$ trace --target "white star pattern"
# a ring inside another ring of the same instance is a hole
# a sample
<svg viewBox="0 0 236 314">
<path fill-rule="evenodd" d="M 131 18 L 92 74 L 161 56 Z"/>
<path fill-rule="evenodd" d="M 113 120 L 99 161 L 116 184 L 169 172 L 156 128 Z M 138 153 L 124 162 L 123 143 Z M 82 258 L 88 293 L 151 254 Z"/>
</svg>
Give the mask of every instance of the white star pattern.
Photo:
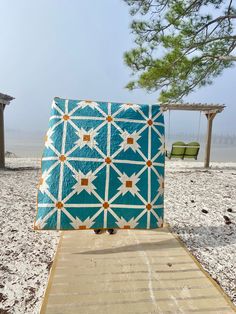
<svg viewBox="0 0 236 314">
<path fill-rule="evenodd" d="M 126 103 L 116 105 L 116 107 L 112 107 L 112 103 L 107 103 L 107 107 L 101 106 L 99 102 L 84 100 L 75 102 L 71 106 L 69 100 L 62 100 L 57 98 L 53 102 L 52 107 L 54 111 L 50 119 L 53 122 L 47 133 L 45 144 L 45 149 L 49 149 L 54 155 L 45 155 L 42 160 L 43 172 L 38 186 L 39 192 L 46 196 L 48 201 L 43 201 L 43 195 L 39 199 L 37 219 L 35 221 L 35 229 L 50 229 L 50 219 L 54 222 L 56 217 L 56 225 L 54 229 L 63 230 L 63 217 L 67 217 L 68 222 L 73 229 L 79 230 L 97 228 L 96 218 L 103 215 L 103 226 L 98 225 L 100 229 L 110 227 L 109 220 L 112 215 L 117 228 L 128 229 L 139 228 L 140 219 L 146 215 L 146 225 L 140 228 L 154 228 L 163 226 L 163 218 L 162 214 L 163 204 L 157 201 L 164 194 L 164 163 L 158 160 L 163 160 L 165 152 L 164 125 L 162 120 L 155 121 L 161 116 L 160 110 L 153 110 L 151 106 L 145 106 L 148 110 L 144 112 L 141 105 Z M 80 195 L 82 191 L 86 191 L 93 201 L 86 203 L 74 203 L 72 199 Z M 87 155 L 73 154 L 76 149 L 81 149 L 87 146 L 101 157 L 95 157 Z M 73 140 L 74 146 L 67 146 L 67 131 L 70 126 L 74 131 Z M 134 160 L 127 155 L 127 159 L 119 157 L 122 151 L 126 153 L 134 151 L 139 158 Z M 142 137 L 145 130 L 148 135 L 147 142 L 148 146 L 147 150 L 143 152 Z M 116 135 L 123 140 L 117 144 L 115 152 L 113 145 L 113 133 L 116 129 Z M 135 202 L 131 203 L 120 202 L 120 198 L 124 198 L 128 195 L 133 195 Z M 155 142 L 157 149 L 152 157 L 152 133 L 160 140 Z M 91 128 L 79 121 L 97 121 L 98 126 Z M 79 109 L 92 110 L 96 114 L 88 116 L 81 114 Z M 57 145 L 58 126 L 62 130 L 61 141 L 61 146 Z M 52 170 L 58 172 L 58 189 L 54 190 L 50 188 L 57 185 Z M 85 213 L 81 216 L 73 213 L 71 209 L 81 210 Z M 91 208 L 96 213 L 86 215 L 86 208 Z M 101 147 L 101 137 L 106 146 L 106 153 Z M 73 177 L 73 184 L 68 188 L 69 176 Z M 134 211 L 133 217 L 124 216 L 130 211 Z M 90 170 L 86 164 L 91 162 L 94 167 Z M 101 186 L 104 186 L 104 195 L 101 194 Z M 140 182 L 144 175 L 146 184 Z M 145 197 L 142 191 L 144 187 L 147 191 Z M 129 111 L 133 111 L 132 118 L 129 118 Z M 117 212 L 118 208 L 123 211 L 123 215 Z M 63 106 L 58 104 L 58 99 L 63 102 Z M 55 133 L 55 141 L 51 138 Z M 101 172 L 105 179 L 101 180 Z M 38 213 L 42 209 L 43 215 Z M 63 192 L 66 187 L 68 192 Z M 150 220 L 155 218 L 155 223 Z M 127 126 L 132 124 L 132 128 Z M 154 196 L 153 191 L 157 191 Z M 137 165 L 139 170 L 135 169 Z M 103 133 L 102 137 L 99 132 Z"/>
<path fill-rule="evenodd" d="M 87 145 L 88 147 L 93 148 L 95 147 L 97 143 L 95 139 L 96 135 L 97 137 L 98 132 L 97 132 L 93 129 L 86 131 L 82 128 L 77 131 L 77 134 L 79 138 L 79 140 L 74 143 L 77 144 L 79 148 L 82 148 Z"/>
<path fill-rule="evenodd" d="M 47 181 L 50 176 L 50 174 L 46 171 L 45 170 L 42 174 L 42 175 L 39 182 L 39 189 L 42 193 L 46 193 L 44 192 L 47 191 L 49 187 L 46 181 Z"/>
<path fill-rule="evenodd" d="M 162 154 L 165 154 L 166 151 L 165 146 L 165 138 L 163 134 L 162 137 L 161 135 L 159 139 L 161 143 L 161 147 L 160 145 L 159 150 Z"/>
<path fill-rule="evenodd" d="M 137 194 L 137 193 L 139 190 L 136 185 L 139 180 L 139 178 L 134 174 L 130 177 L 129 178 L 126 174 L 122 174 L 119 178 L 122 183 L 123 184 L 119 187 L 119 191 L 121 191 L 123 195 L 128 192 L 129 192 L 133 195 Z"/>
<path fill-rule="evenodd" d="M 77 182 L 73 187 L 73 188 L 76 192 L 78 195 L 81 191 L 86 190 L 90 195 L 96 188 L 92 183 L 95 178 L 96 180 L 96 176 L 91 172 L 93 171 L 88 172 L 86 175 L 81 172 L 83 171 L 79 171 L 77 175 L 73 175 Z"/>
<path fill-rule="evenodd" d="M 120 218 L 117 222 L 117 226 L 118 224 L 119 228 L 126 229 L 131 229 L 135 228 L 138 224 L 138 222 L 133 218 L 132 218 L 128 221 L 126 221 L 122 216 L 121 219 Z"/>
<path fill-rule="evenodd" d="M 53 128 L 49 128 L 46 134 L 45 141 L 45 146 L 48 148 L 52 143 L 53 145 L 53 139 L 52 141 L 51 136 L 53 135 L 54 131 L 51 129 Z"/>
<path fill-rule="evenodd" d="M 162 176 L 160 176 L 158 180 L 159 184 L 158 192 L 162 195 L 164 192 L 164 177 Z"/>
<path fill-rule="evenodd" d="M 72 223 L 71 221 L 71 225 L 75 228 L 73 229 L 78 229 L 82 230 L 91 228 L 94 223 L 94 221 L 91 221 L 93 220 L 89 218 L 91 217 L 84 219 L 86 220 L 82 221 L 77 217 L 76 218 Z"/>
<path fill-rule="evenodd" d="M 157 220 L 157 226 L 160 227 L 158 228 L 163 227 L 163 219 L 160 217 L 158 217 Z"/>
<path fill-rule="evenodd" d="M 140 148 L 140 146 L 137 142 L 140 137 L 141 137 L 136 131 L 131 134 L 130 134 L 126 131 L 125 131 L 120 134 L 121 138 L 122 136 L 123 141 L 120 145 L 123 150 L 125 151 L 130 148 L 135 152 L 136 151 Z"/>
<path fill-rule="evenodd" d="M 140 109 L 140 105 L 136 104 L 128 103 L 124 103 L 123 105 L 122 103 L 120 107 L 125 111 L 130 109 L 136 111 L 139 109 Z"/>
<path fill-rule="evenodd" d="M 46 222 L 42 219 L 40 218 L 36 220 L 34 227 L 35 230 L 39 230 L 43 229 L 46 224 Z"/>
<path fill-rule="evenodd" d="M 78 103 L 78 107 L 80 108 L 84 108 L 88 106 L 89 107 L 93 109 L 95 109 L 99 107 L 98 103 L 97 103 L 93 101 L 87 100 L 83 100 L 85 101 L 81 101 Z"/>
</svg>

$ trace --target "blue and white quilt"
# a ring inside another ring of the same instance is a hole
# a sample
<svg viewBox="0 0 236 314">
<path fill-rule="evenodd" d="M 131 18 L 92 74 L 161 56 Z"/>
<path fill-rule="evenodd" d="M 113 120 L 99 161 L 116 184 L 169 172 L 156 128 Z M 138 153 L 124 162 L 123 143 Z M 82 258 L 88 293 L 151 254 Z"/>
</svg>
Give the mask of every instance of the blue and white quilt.
<svg viewBox="0 0 236 314">
<path fill-rule="evenodd" d="M 151 229 L 163 226 L 164 162 L 165 158 L 164 125 L 163 115 L 158 105 L 107 102 L 84 100 L 72 100 L 55 98 L 52 104 L 51 115 L 45 141 L 45 146 L 42 159 L 42 172 L 38 187 L 38 200 L 37 213 L 34 225 L 35 230 L 63 230 L 106 229 L 110 228 L 125 229 Z"/>
</svg>

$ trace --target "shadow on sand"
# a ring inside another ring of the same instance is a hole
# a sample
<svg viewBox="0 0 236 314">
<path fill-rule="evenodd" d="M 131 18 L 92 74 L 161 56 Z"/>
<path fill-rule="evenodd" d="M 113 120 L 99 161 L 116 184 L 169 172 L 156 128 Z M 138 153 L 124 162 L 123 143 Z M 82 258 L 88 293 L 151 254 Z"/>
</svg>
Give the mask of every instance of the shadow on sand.
<svg viewBox="0 0 236 314">
<path fill-rule="evenodd" d="M 82 252 L 74 253 L 75 254 L 92 254 L 96 255 L 103 254 L 114 254 L 127 252 L 148 251 L 152 251 L 164 249 L 169 249 L 178 248 L 179 244 L 177 240 L 175 239 L 166 239 L 168 240 L 164 240 L 150 243 L 145 242 L 141 242 L 136 244 L 126 245 L 113 248 L 103 249 L 94 250 L 90 250 Z"/>
<path fill-rule="evenodd" d="M 236 243 L 236 227 L 235 223 L 230 225 L 212 226 L 189 226 L 185 228 L 178 228 L 178 234 L 184 234 L 183 238 L 188 239 L 186 243 L 191 243 L 191 248 L 208 248 L 208 249 L 225 246 L 231 244 Z M 88 250 L 83 252 L 73 253 L 74 254 L 92 254 L 96 255 L 103 254 L 114 254 L 127 252 L 146 251 L 153 251 L 165 249 L 170 249 L 179 248 L 180 244 L 175 238 L 167 239 L 161 239 L 160 237 L 159 241 L 154 242 L 150 243 L 146 242 L 141 242 L 129 245 L 119 246 L 119 247 L 103 249 L 93 250 Z M 154 230 L 146 231 L 156 233 L 152 236 L 158 237 L 158 233 L 163 233 L 168 232 L 165 228 L 159 231 Z M 123 231 L 121 229 L 117 234 L 112 236 L 119 236 L 119 233 Z M 225 239 L 224 235 L 227 235 L 227 239 Z M 141 235 L 143 236 L 147 235 L 146 233 Z M 232 236 L 229 240 L 229 235 Z M 170 253 L 171 256 L 171 250 Z"/>
<path fill-rule="evenodd" d="M 3 171 L 29 171 L 36 170 L 40 170 L 40 167 L 14 167 L 16 168 L 10 167 L 6 167 L 0 170 Z"/>
</svg>

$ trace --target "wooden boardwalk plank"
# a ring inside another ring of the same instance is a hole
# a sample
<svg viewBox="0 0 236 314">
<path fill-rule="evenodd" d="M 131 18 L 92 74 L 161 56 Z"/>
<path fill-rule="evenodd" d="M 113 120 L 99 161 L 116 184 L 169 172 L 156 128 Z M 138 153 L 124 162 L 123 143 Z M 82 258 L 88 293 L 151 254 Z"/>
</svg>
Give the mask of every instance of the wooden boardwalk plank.
<svg viewBox="0 0 236 314">
<path fill-rule="evenodd" d="M 115 235 L 102 234 L 96 236 L 92 231 L 66 232 L 62 233 L 56 256 L 53 265 L 41 310 L 41 314 L 66 314 L 115 313 L 167 313 L 235 313 L 235 308 L 228 298 L 212 279 L 205 273 L 199 264 L 188 252 L 177 238 L 166 228 L 156 231 L 139 231 L 121 230 Z"/>
</svg>

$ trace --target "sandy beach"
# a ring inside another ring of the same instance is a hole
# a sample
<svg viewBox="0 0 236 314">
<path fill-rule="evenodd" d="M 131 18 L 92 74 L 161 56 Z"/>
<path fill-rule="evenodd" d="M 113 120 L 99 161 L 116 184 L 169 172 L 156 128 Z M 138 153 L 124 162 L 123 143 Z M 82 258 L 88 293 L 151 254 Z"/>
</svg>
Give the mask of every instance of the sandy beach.
<svg viewBox="0 0 236 314">
<path fill-rule="evenodd" d="M 0 197 L 1 201 L 0 210 L 0 278 L 0 313 L 39 313 L 42 298 L 46 284 L 52 260 L 56 249 L 59 233 L 55 232 L 34 232 L 32 228 L 36 205 L 36 192 L 39 173 L 40 159 L 19 159 L 7 159 L 7 167 L 11 167 L 11 169 L 0 171 Z"/>
<path fill-rule="evenodd" d="M 203 169 L 202 163 L 198 162 L 166 161 L 165 219 L 173 231 L 177 233 L 204 268 L 221 286 L 236 305 L 236 272 L 235 268 L 236 250 L 236 163 L 213 163 L 211 168 L 207 171 Z M 59 232 L 36 232 L 32 229 L 36 206 L 36 191 L 40 170 L 40 160 L 33 158 L 8 158 L 7 163 L 7 169 L 0 171 L 0 276 L 0 313 L 38 314 L 39 312 L 50 269 L 56 249 L 59 237 Z"/>
</svg>

